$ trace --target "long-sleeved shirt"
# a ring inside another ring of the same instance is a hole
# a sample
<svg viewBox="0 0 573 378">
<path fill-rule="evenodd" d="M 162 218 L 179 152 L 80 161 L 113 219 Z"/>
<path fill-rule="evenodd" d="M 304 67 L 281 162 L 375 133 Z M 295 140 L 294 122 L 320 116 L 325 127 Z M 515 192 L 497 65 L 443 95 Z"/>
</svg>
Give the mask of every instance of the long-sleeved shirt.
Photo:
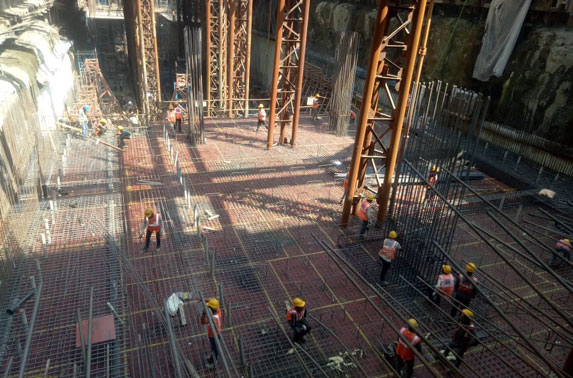
<svg viewBox="0 0 573 378">
<path fill-rule="evenodd" d="M 84 123 L 88 121 L 87 116 L 83 108 L 82 107 L 79 111 L 78 116 L 78 120 L 80 123 Z"/>
</svg>

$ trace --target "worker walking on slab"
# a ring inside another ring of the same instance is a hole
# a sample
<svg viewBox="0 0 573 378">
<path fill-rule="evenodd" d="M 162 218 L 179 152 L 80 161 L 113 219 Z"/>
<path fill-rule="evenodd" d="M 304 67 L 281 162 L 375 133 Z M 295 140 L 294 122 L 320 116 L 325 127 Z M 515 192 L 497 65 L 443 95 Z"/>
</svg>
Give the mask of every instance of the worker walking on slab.
<svg viewBox="0 0 573 378">
<path fill-rule="evenodd" d="M 438 275 L 438 279 L 434 290 L 431 291 L 430 299 L 439 305 L 440 301 L 442 297 L 448 301 L 451 301 L 451 298 L 454 291 L 455 280 L 453 275 L 452 270 L 450 265 L 442 265 L 442 274 Z"/>
<path fill-rule="evenodd" d="M 460 367 L 464 354 L 469 348 L 478 344 L 475 334 L 475 328 L 472 320 L 474 316 L 473 312 L 466 308 L 462 310 L 458 321 L 458 325 L 454 333 L 451 341 L 449 342 L 447 350 L 442 350 L 441 352 L 448 360 L 453 361 L 456 367 Z"/>
<path fill-rule="evenodd" d="M 215 298 L 210 298 L 207 302 L 207 306 L 210 312 L 211 310 L 215 332 L 211 327 L 206 313 L 204 311 L 200 320 L 202 325 L 206 325 L 209 341 L 211 352 L 211 356 L 208 357 L 206 363 L 207 368 L 213 368 L 215 362 L 218 358 L 219 354 L 216 343 L 215 337 L 219 337 L 220 333 L 222 329 L 222 313 L 220 309 L 219 301 Z"/>
<path fill-rule="evenodd" d="M 79 110 L 78 118 L 78 122 L 81 124 L 82 130 L 82 138 L 85 140 L 87 138 L 88 132 L 88 118 L 87 114 L 90 110 L 90 106 L 86 105 L 82 105 L 84 106 Z"/>
<path fill-rule="evenodd" d="M 407 327 L 402 327 L 399 331 L 401 335 L 407 339 L 411 346 L 408 346 L 406 342 L 400 337 L 398 338 L 396 348 L 396 370 L 400 373 L 405 364 L 406 367 L 406 378 L 411 378 L 413 374 L 415 355 L 411 347 L 417 348 L 418 352 L 422 353 L 422 346 L 420 337 L 416 335 L 415 330 L 418 326 L 417 320 L 412 318 L 407 321 Z"/>
<path fill-rule="evenodd" d="M 472 261 L 466 265 L 467 276 L 471 279 L 466 278 L 461 272 L 455 277 L 454 290 L 454 300 L 452 304 L 452 308 L 450 314 L 452 318 L 455 318 L 458 311 L 461 307 L 469 307 L 470 301 L 477 295 L 476 285 L 478 281 L 476 277 L 473 276 L 477 269 L 476 265 Z"/>
<path fill-rule="evenodd" d="M 558 253 L 563 255 L 564 259 L 570 260 L 571 254 L 571 245 L 570 240 L 565 238 L 558 241 L 555 246 L 555 252 L 553 252 L 550 262 L 550 267 L 558 267 L 564 262 L 561 259 L 557 264 L 556 262 Z"/>
<path fill-rule="evenodd" d="M 321 119 L 318 116 L 319 111 L 320 103 L 319 104 L 320 95 L 317 93 L 313 99 L 312 106 L 312 119 L 315 120 Z"/>
<path fill-rule="evenodd" d="M 259 104 L 258 107 L 258 121 L 257 125 L 256 132 L 258 132 L 261 125 L 262 125 L 266 127 L 265 121 L 266 123 L 266 112 L 263 106 L 263 104 Z"/>
<path fill-rule="evenodd" d="M 360 230 L 360 237 L 363 238 L 367 230 L 368 230 L 369 220 L 375 218 L 372 212 L 372 208 L 371 204 L 375 197 L 371 194 L 367 194 L 367 196 L 361 200 L 359 206 L 356 211 L 356 215 L 362 220 L 362 224 Z"/>
<path fill-rule="evenodd" d="M 156 235 L 156 244 L 157 242 L 156 252 L 160 252 L 161 236 L 162 222 L 160 214 L 156 214 L 152 208 L 147 208 L 144 214 L 145 218 L 140 236 L 140 240 L 142 238 L 145 231 L 146 235 L 146 239 L 145 246 L 141 252 L 148 252 L 150 244 L 151 236 L 154 232 Z"/>
<path fill-rule="evenodd" d="M 176 117 L 174 108 L 172 104 L 170 104 L 168 108 L 167 115 L 167 119 L 174 131 L 176 131 L 175 130 L 174 126 L 176 121 Z"/>
<path fill-rule="evenodd" d="M 305 344 L 304 336 L 311 331 L 310 323 L 307 318 L 307 311 L 305 305 L 307 304 L 300 298 L 294 298 L 293 302 L 293 306 L 287 312 L 287 321 L 293 330 L 294 331 L 293 340 L 294 343 Z"/>
<path fill-rule="evenodd" d="M 391 266 L 393 260 L 395 259 L 396 253 L 401 247 L 400 243 L 396 241 L 397 235 L 396 231 L 390 231 L 388 238 L 384 239 L 382 248 L 379 250 L 378 254 L 382 261 L 382 268 L 380 278 L 381 285 L 387 285 L 390 283 L 386 279 L 386 275 Z"/>
<path fill-rule="evenodd" d="M 175 111 L 175 118 L 176 126 L 179 132 L 182 132 L 182 123 L 184 112 L 184 110 L 181 104 L 177 104 L 176 108 L 174 109 Z"/>
</svg>

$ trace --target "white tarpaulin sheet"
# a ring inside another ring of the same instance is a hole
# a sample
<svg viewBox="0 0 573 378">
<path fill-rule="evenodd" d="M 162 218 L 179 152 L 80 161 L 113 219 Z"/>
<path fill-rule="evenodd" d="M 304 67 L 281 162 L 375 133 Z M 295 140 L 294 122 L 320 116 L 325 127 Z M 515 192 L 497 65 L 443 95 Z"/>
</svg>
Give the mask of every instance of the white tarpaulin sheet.
<svg viewBox="0 0 573 378">
<path fill-rule="evenodd" d="M 473 78 L 483 81 L 488 81 L 491 76 L 501 77 L 512 52 L 520 32 L 523 23 L 532 0 L 493 0 L 490 6 L 485 27 L 485 33 L 482 42 L 482 46 L 474 67 Z"/>
</svg>

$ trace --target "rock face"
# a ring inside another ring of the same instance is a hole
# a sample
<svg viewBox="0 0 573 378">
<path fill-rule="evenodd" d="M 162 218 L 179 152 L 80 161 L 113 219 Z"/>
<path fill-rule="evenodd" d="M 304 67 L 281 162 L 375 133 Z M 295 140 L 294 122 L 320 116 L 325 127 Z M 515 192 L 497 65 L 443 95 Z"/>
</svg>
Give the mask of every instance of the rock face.
<svg viewBox="0 0 573 378">
<path fill-rule="evenodd" d="M 487 10 L 466 9 L 459 18 L 460 7 L 436 5 L 434 13 L 423 73 L 424 80 L 436 79 L 480 91 L 492 97 L 489 119 L 518 129 L 522 129 L 573 146 L 573 101 L 572 91 L 573 79 L 573 29 L 562 26 L 543 26 L 542 22 L 527 19 L 511 58 L 501 78 L 491 78 L 487 84 L 471 78 L 476 57 L 480 50 Z M 336 33 L 340 31 L 355 31 L 361 34 L 358 65 L 365 70 L 368 57 L 376 12 L 376 1 L 313 1 L 311 3 L 311 16 L 309 22 L 308 50 L 331 59 L 335 50 Z M 275 33 L 276 7 L 274 2 L 255 0 L 255 8 L 272 9 L 271 36 Z M 269 27 L 268 12 L 264 16 L 256 17 L 254 27 L 267 35 Z"/>
</svg>

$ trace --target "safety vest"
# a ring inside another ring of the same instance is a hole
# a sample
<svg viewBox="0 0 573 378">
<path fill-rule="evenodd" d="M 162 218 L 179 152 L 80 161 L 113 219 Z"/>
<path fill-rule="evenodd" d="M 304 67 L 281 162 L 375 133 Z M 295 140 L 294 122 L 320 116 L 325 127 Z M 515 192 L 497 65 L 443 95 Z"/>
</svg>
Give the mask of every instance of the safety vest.
<svg viewBox="0 0 573 378">
<path fill-rule="evenodd" d="M 403 338 L 398 338 L 398 341 L 396 349 L 396 354 L 404 361 L 409 361 L 415 358 L 414 352 L 410 348 L 402 339 Z M 420 338 L 414 333 L 410 331 L 407 328 L 403 327 L 400 330 L 400 334 L 404 336 L 410 343 L 414 348 L 420 342 Z"/>
<path fill-rule="evenodd" d="M 473 277 L 472 278 L 473 281 L 466 279 L 460 272 L 459 277 L 458 291 L 465 293 L 469 295 L 473 295 L 474 293 L 475 288 L 474 283 L 477 283 L 477 278 Z"/>
<path fill-rule="evenodd" d="M 313 101 L 312 106 L 313 109 L 317 109 L 319 106 L 319 102 L 317 98 L 315 97 Z"/>
<path fill-rule="evenodd" d="M 177 120 L 181 120 L 182 118 L 182 108 L 179 106 L 175 108 L 175 117 Z"/>
<path fill-rule="evenodd" d="M 265 121 L 266 117 L 266 113 L 264 109 L 260 108 L 262 109 L 259 109 L 258 114 L 258 120 L 261 121 Z"/>
<path fill-rule="evenodd" d="M 431 172 L 429 176 L 429 177 L 428 181 L 431 186 L 435 186 L 437 182 L 437 178 L 438 178 L 437 172 Z"/>
<path fill-rule="evenodd" d="M 349 174 L 350 173 L 347 173 L 344 181 L 344 190 L 346 191 L 348 186 Z"/>
<path fill-rule="evenodd" d="M 222 328 L 222 314 L 220 309 L 219 308 L 215 314 L 213 314 L 213 322 L 215 326 L 217 331 L 217 335 L 219 334 Z M 210 325 L 209 323 L 207 326 L 208 333 L 208 337 L 213 339 L 214 335 Z"/>
<path fill-rule="evenodd" d="M 169 122 L 174 123 L 175 121 L 175 111 L 173 110 L 168 110 L 167 117 Z"/>
<path fill-rule="evenodd" d="M 371 206 L 371 204 L 365 199 L 364 198 L 361 202 L 359 207 L 357 211 L 357 216 L 364 221 L 368 221 L 368 212 Z"/>
<path fill-rule="evenodd" d="M 296 322 L 300 321 L 306 317 L 306 308 L 304 308 L 301 312 L 297 311 L 295 307 L 291 307 L 287 312 L 287 321 L 292 324 Z"/>
<path fill-rule="evenodd" d="M 390 262 L 394 259 L 396 254 L 396 250 L 398 249 L 399 243 L 393 239 L 389 238 L 384 239 L 384 240 L 382 249 L 379 250 L 378 255 L 383 259 L 389 262 Z"/>
<path fill-rule="evenodd" d="M 559 250 L 565 250 L 566 252 L 570 252 L 571 247 L 569 243 L 565 242 L 563 238 L 562 240 L 560 240 L 556 243 L 555 248 Z"/>
<path fill-rule="evenodd" d="M 454 278 L 452 274 L 451 273 L 449 274 L 440 274 L 438 277 L 438 281 L 436 287 L 440 292 L 449 296 L 453 295 L 454 287 Z"/>
<path fill-rule="evenodd" d="M 159 232 L 161 231 L 160 220 L 160 215 L 158 214 L 153 214 L 152 216 L 147 219 L 147 231 L 152 232 Z"/>
</svg>

